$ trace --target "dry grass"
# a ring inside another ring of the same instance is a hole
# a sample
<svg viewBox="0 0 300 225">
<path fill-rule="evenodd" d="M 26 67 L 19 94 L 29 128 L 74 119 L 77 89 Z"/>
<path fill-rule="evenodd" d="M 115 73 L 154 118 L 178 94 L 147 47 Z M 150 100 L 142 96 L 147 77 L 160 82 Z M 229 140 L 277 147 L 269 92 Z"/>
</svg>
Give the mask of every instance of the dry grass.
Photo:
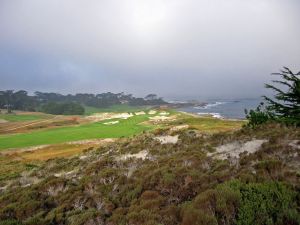
<svg viewBox="0 0 300 225">
<path fill-rule="evenodd" d="M 86 150 L 95 148 L 96 147 L 102 146 L 113 141 L 113 139 L 104 139 L 100 140 L 96 140 L 84 141 L 76 143 L 68 143 L 52 145 L 39 146 L 32 148 L 28 148 L 13 150 L 5 151 L 1 154 L 8 156 L 12 159 L 16 159 L 28 162 L 29 161 L 44 161 L 49 159 L 66 157 L 70 157 L 81 153 Z"/>
<path fill-rule="evenodd" d="M 89 145 L 85 146 L 79 145 L 71 145 L 66 144 L 62 145 L 55 145 L 47 147 L 43 149 L 41 149 L 34 151 L 24 152 L 20 153 L 20 157 L 21 157 L 26 161 L 45 160 L 61 157 L 68 157 L 73 156 L 77 154 L 79 154 L 84 151 L 84 150 L 95 146 Z"/>
<path fill-rule="evenodd" d="M 231 131 L 235 131 L 241 129 L 242 125 L 246 123 L 246 121 L 236 120 L 229 120 L 213 118 L 208 116 L 206 117 L 201 117 L 185 113 L 183 114 L 179 115 L 177 120 L 172 124 L 175 125 L 188 125 L 191 129 L 195 129 L 201 131 L 199 132 L 208 133 L 214 133 Z"/>
<path fill-rule="evenodd" d="M 0 124 L 0 134 L 7 134 L 22 133 L 31 132 L 35 130 L 47 129 L 56 127 L 67 126 L 77 125 L 82 124 L 90 122 L 89 121 L 77 116 L 57 116 L 50 119 L 37 120 L 31 121 L 25 121 L 9 122 Z"/>
</svg>

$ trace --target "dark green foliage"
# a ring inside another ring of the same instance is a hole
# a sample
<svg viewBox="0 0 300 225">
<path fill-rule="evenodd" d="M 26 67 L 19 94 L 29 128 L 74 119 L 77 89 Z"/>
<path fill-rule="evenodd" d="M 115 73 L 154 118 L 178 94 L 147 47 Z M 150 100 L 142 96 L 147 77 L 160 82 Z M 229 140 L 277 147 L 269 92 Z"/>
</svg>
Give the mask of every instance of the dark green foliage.
<svg viewBox="0 0 300 225">
<path fill-rule="evenodd" d="M 245 125 L 252 128 L 253 128 L 257 126 L 271 121 L 275 119 L 274 116 L 274 114 L 269 111 L 266 110 L 264 106 L 264 103 L 260 103 L 260 105 L 254 110 L 250 110 L 249 112 L 246 110 L 245 109 L 246 118 L 248 121 L 249 122 Z"/>
<path fill-rule="evenodd" d="M 79 104 L 71 102 L 67 103 L 59 103 L 51 102 L 42 106 L 41 111 L 49 114 L 60 115 L 83 115 L 85 110 L 84 107 Z"/>
<path fill-rule="evenodd" d="M 22 223 L 16 220 L 12 219 L 10 219 L 6 220 L 0 221 L 0 225 L 22 225 Z"/>
<path fill-rule="evenodd" d="M 37 102 L 33 96 L 28 96 L 28 94 L 27 92 L 22 90 L 15 92 L 12 90 L 8 90 L 4 91 L 0 91 L 0 109 L 3 108 L 7 109 L 7 113 L 11 113 L 12 110 L 20 110 L 31 111 L 35 111 L 35 107 L 37 106 Z"/>
<path fill-rule="evenodd" d="M 297 193 L 291 190 L 283 184 L 278 182 L 250 183 L 246 184 L 236 180 L 220 185 L 215 189 L 206 191 L 198 195 L 193 202 L 193 203 L 183 208 L 183 224 L 204 224 L 202 225 L 215 224 L 257 225 L 284 225 L 289 224 L 293 225 L 300 224 L 300 215 L 297 209 Z"/>
<path fill-rule="evenodd" d="M 274 80 L 273 83 L 282 85 L 284 89 L 280 89 L 280 88 L 270 84 L 266 84 L 266 88 L 273 90 L 275 93 L 274 97 L 275 99 L 264 96 L 265 99 L 268 103 L 268 110 L 275 113 L 278 118 L 284 122 L 289 124 L 293 124 L 300 125 L 300 80 L 298 76 L 300 76 L 300 72 L 296 74 L 292 72 L 289 68 L 284 67 L 284 69 L 279 73 L 273 73 L 273 75 L 279 75 L 283 80 Z"/>
<path fill-rule="evenodd" d="M 283 85 L 281 89 L 273 85 L 266 84 L 266 88 L 273 90 L 275 92 L 274 99 L 269 97 L 263 96 L 268 103 L 268 110 L 272 112 L 282 121 L 289 124 L 293 124 L 300 125 L 300 80 L 298 76 L 300 76 L 300 72 L 297 74 L 293 73 L 289 68 L 284 67 L 284 69 L 279 73 L 273 73 L 273 75 L 279 75 L 283 80 L 274 80 L 273 83 Z"/>
<path fill-rule="evenodd" d="M 153 105 L 162 105 L 167 104 L 163 99 L 158 97 L 154 94 L 147 95 L 145 98 L 138 98 L 134 97 L 130 94 L 118 93 L 112 93 L 110 92 L 98 94 L 91 94 L 79 93 L 74 95 L 68 94 L 69 95 L 64 95 L 56 93 L 51 93 L 35 92 L 35 96 L 29 96 L 27 92 L 22 90 L 15 92 L 12 90 L 7 90 L 5 91 L 0 91 L 0 109 L 6 108 L 8 113 L 14 110 L 34 111 L 40 109 L 41 106 L 46 104 L 61 103 L 68 103 L 73 102 L 82 105 L 99 108 L 105 108 L 110 107 L 115 105 L 126 104 L 137 106 Z M 62 114 L 56 112 L 51 114 Z M 51 107 L 55 107 L 52 104 Z M 74 110 L 72 108 L 71 112 Z"/>
<path fill-rule="evenodd" d="M 245 110 L 246 116 L 249 122 L 246 126 L 252 127 L 252 128 L 264 123 L 272 121 L 282 122 L 289 125 L 295 125 L 300 126 L 300 80 L 298 76 L 300 76 L 300 72 L 295 75 L 289 68 L 285 67 L 280 73 L 273 73 L 273 75 L 277 75 L 281 77 L 281 80 L 272 80 L 273 83 L 282 85 L 282 87 L 280 88 L 270 84 L 266 84 L 265 87 L 275 92 L 274 97 L 269 97 L 263 96 L 267 104 L 265 108 L 263 102 L 254 110 L 249 111 Z"/>
<path fill-rule="evenodd" d="M 300 214 L 297 215 L 297 205 L 296 192 L 291 190 L 281 183 L 276 182 L 244 184 L 238 182 L 234 183 L 234 182 L 228 185 L 241 195 L 241 204 L 238 210 L 238 214 L 236 223 L 237 225 L 268 224 L 280 224 L 284 225 L 291 224 L 300 224 Z"/>
</svg>

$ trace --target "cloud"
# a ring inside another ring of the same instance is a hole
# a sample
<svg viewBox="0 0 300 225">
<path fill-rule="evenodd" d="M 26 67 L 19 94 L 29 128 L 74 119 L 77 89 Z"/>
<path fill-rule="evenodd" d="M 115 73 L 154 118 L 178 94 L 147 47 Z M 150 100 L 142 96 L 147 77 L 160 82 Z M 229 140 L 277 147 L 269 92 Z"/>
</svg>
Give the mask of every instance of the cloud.
<svg viewBox="0 0 300 225">
<path fill-rule="evenodd" d="M 127 0 L 18 0 L 1 0 L 0 5 L 0 47 L 5 46 L 7 51 L 14 49 L 15 55 L 8 60 L 22 59 L 18 52 L 43 57 L 42 63 L 33 58 L 25 61 L 32 67 L 24 69 L 29 80 L 47 76 L 51 82 L 38 82 L 33 86 L 29 85 L 25 88 L 59 89 L 58 82 L 64 77 L 66 91 L 86 90 L 86 92 L 102 89 L 116 91 L 128 90 L 130 92 L 143 94 L 155 91 L 160 94 L 171 96 L 177 95 L 202 96 L 225 96 L 232 97 L 261 95 L 263 83 L 269 79 L 269 74 L 284 65 L 299 70 L 300 46 L 300 32 L 298 27 L 300 4 L 294 0 L 252 0 L 248 1 L 236 0 Z M 5 79 L 5 87 L 13 85 L 13 81 L 0 70 L 0 78 Z M 22 69 L 6 66 L 6 70 L 18 75 Z M 37 70 L 35 75 L 30 75 L 31 70 Z"/>
</svg>

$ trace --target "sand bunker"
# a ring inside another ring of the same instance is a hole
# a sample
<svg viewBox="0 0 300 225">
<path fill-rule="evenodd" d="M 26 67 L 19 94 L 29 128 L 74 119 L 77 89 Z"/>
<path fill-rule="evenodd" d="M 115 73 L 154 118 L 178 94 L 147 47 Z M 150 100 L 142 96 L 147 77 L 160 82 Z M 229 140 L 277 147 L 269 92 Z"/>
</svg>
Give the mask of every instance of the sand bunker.
<svg viewBox="0 0 300 225">
<path fill-rule="evenodd" d="M 141 112 L 137 112 L 134 114 L 138 116 L 139 115 L 143 115 L 147 114 L 143 111 L 139 111 Z"/>
<path fill-rule="evenodd" d="M 100 138 L 98 139 L 88 139 L 76 141 L 66 142 L 66 144 L 84 145 L 89 144 L 101 144 L 110 143 L 115 141 L 115 139 L 111 138 L 100 139 Z"/>
<path fill-rule="evenodd" d="M 102 124 L 109 125 L 114 125 L 119 123 L 119 121 L 111 121 L 109 122 L 108 122 Z"/>
<path fill-rule="evenodd" d="M 163 111 L 163 112 L 158 113 L 162 116 L 165 116 L 171 114 L 168 112 Z"/>
<path fill-rule="evenodd" d="M 212 156 L 218 159 L 225 160 L 223 159 L 232 158 L 239 158 L 239 156 L 241 153 L 245 153 L 249 154 L 254 153 L 259 150 L 263 143 L 267 142 L 267 140 L 258 140 L 254 139 L 254 140 L 243 143 L 239 142 L 234 142 L 227 144 L 219 146 L 216 148 L 216 152 L 207 154 L 208 156 Z"/>
<path fill-rule="evenodd" d="M 114 119 L 127 119 L 134 116 L 132 113 L 97 113 L 90 116 L 88 116 L 85 118 L 92 120 L 96 122 L 105 120 Z"/>
<path fill-rule="evenodd" d="M 176 144 L 178 141 L 178 135 L 174 136 L 160 136 L 153 138 L 156 140 L 157 140 L 162 144 Z"/>
<path fill-rule="evenodd" d="M 153 115 L 157 113 L 158 112 L 154 110 L 150 110 L 148 113 L 149 115 Z"/>
</svg>

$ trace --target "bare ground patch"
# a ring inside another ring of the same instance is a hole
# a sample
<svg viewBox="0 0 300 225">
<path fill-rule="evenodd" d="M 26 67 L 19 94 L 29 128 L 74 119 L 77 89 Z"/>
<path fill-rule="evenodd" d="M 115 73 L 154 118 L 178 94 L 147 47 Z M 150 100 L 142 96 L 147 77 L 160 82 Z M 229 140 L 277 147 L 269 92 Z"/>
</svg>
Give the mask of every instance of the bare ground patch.
<svg viewBox="0 0 300 225">
<path fill-rule="evenodd" d="M 245 153 L 249 154 L 254 153 L 259 150 L 263 143 L 267 142 L 269 140 L 259 140 L 255 139 L 244 143 L 238 142 L 238 141 L 219 146 L 216 148 L 216 152 L 212 153 L 208 153 L 208 156 L 211 156 L 217 159 L 219 159 L 223 160 L 229 158 L 234 158 L 238 159 L 239 158 L 241 153 Z"/>
</svg>

